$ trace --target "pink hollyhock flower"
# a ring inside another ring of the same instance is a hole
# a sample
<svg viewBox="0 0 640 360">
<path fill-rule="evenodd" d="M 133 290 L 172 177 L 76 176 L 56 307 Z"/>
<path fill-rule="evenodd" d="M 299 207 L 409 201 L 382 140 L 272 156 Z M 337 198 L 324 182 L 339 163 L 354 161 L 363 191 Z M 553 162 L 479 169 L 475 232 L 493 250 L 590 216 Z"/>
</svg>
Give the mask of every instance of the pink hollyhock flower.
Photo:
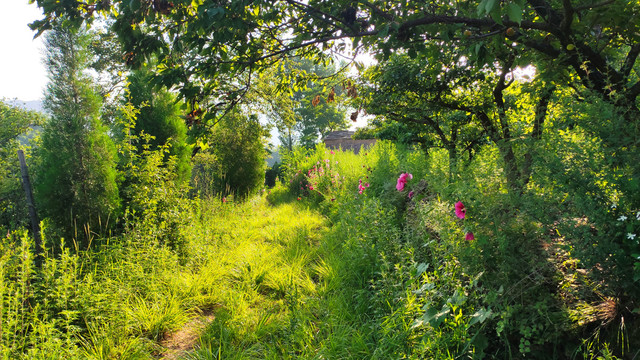
<svg viewBox="0 0 640 360">
<path fill-rule="evenodd" d="M 410 191 L 408 194 L 408 198 L 411 199 L 413 197 L 414 193 L 414 191 Z"/>
<path fill-rule="evenodd" d="M 413 178 L 412 174 L 408 173 L 404 173 L 400 175 L 397 181 L 396 189 L 399 191 L 403 191 L 407 181 Z"/>
<path fill-rule="evenodd" d="M 465 240 L 470 241 L 474 240 L 475 238 L 473 232 L 467 232 L 465 235 Z"/>
<path fill-rule="evenodd" d="M 455 205 L 455 214 L 458 218 L 463 219 L 465 218 L 466 213 L 466 209 L 464 205 L 461 201 L 458 201 Z"/>
</svg>

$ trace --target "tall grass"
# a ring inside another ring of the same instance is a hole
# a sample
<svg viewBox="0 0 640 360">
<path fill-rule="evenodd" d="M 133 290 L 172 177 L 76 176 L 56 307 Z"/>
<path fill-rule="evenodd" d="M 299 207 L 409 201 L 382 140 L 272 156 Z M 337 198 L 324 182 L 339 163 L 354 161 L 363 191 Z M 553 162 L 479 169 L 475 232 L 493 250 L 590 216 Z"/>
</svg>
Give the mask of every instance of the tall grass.
<svg viewBox="0 0 640 360">
<path fill-rule="evenodd" d="M 162 344 L 176 331 L 204 318 L 212 319 L 182 356 L 188 359 L 346 359 L 563 358 L 608 359 L 633 354 L 638 328 L 634 317 L 621 308 L 623 296 L 617 297 L 581 266 L 571 244 L 583 228 L 566 225 L 588 220 L 566 219 L 571 206 L 556 203 L 563 195 L 540 179 L 534 179 L 530 193 L 515 199 L 507 193 L 496 153 L 488 148 L 449 179 L 447 153 L 435 151 L 426 154 L 382 142 L 357 154 L 318 147 L 314 152 L 299 150 L 288 155 L 284 183 L 242 203 L 218 199 L 184 200 L 172 208 L 166 200 L 161 214 L 148 213 L 127 224 L 123 236 L 95 239 L 92 251 L 77 251 L 64 248 L 55 254 L 47 252 L 41 269 L 34 267 L 29 236 L 20 231 L 0 240 L 0 358 L 136 359 L 161 358 L 169 352 Z M 399 174 L 409 172 L 414 175 L 401 192 L 395 187 Z M 467 210 L 464 220 L 454 216 L 454 203 L 463 201 Z M 48 250 L 55 244 L 44 232 Z M 472 231 L 474 240 L 464 239 Z"/>
</svg>

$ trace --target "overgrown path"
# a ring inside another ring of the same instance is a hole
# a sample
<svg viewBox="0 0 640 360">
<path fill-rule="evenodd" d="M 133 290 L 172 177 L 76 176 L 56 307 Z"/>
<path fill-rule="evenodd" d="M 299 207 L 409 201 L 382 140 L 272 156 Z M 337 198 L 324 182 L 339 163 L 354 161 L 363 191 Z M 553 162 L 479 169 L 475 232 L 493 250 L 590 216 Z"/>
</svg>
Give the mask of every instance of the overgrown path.
<svg viewBox="0 0 640 360">
<path fill-rule="evenodd" d="M 281 357 L 286 352 L 302 348 L 313 334 L 309 334 L 306 326 L 300 327 L 297 322 L 315 319 L 316 303 L 326 288 L 326 264 L 323 259 L 320 240 L 329 228 L 328 221 L 317 211 L 295 201 L 270 203 L 264 196 L 240 205 L 227 204 L 202 213 L 202 224 L 193 224 L 193 233 L 201 233 L 202 241 L 191 245 L 202 249 L 189 249 L 190 253 L 201 254 L 200 266 L 193 278 L 201 282 L 193 299 L 197 310 L 183 326 L 169 333 L 160 343 L 164 349 L 159 351 L 159 358 L 169 359 L 186 358 L 252 358 Z"/>
</svg>

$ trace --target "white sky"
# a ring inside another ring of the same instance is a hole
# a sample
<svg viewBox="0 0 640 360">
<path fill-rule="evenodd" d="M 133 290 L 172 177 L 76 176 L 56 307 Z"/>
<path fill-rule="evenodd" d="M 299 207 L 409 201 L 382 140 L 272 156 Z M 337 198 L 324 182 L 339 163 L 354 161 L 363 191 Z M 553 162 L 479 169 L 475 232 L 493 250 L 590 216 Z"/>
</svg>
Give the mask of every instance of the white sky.
<svg viewBox="0 0 640 360">
<path fill-rule="evenodd" d="M 24 101 L 38 100 L 42 98 L 47 81 L 46 71 L 42 62 L 43 37 L 33 40 L 35 33 L 28 28 L 28 24 L 42 17 L 40 9 L 34 4 L 29 5 L 27 0 L 3 0 L 0 16 L 0 99 L 18 99 Z"/>
</svg>

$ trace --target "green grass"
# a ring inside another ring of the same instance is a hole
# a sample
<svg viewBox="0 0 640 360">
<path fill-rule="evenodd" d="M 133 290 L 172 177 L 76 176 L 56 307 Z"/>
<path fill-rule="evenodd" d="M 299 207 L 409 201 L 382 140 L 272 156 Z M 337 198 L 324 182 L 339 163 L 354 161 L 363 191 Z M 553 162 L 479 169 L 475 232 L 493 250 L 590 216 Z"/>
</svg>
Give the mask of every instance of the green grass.
<svg viewBox="0 0 640 360">
<path fill-rule="evenodd" d="M 543 185 L 536 185 L 534 197 L 510 198 L 495 166 L 495 152 L 480 153 L 454 184 L 446 179 L 446 156 L 437 152 L 426 155 L 382 143 L 361 154 L 330 152 L 319 146 L 316 152 L 295 154 L 288 175 L 293 180 L 241 203 L 217 199 L 185 200 L 163 214 L 129 223 L 126 233 L 118 237 L 95 239 L 93 250 L 76 252 L 65 248 L 57 254 L 48 253 L 41 270 L 34 266 L 30 251 L 31 238 L 20 232 L 0 241 L 0 359 L 52 358 L 79 359 L 154 359 L 171 353 L 165 346 L 172 335 L 205 319 L 210 320 L 188 344 L 184 359 L 374 359 L 537 358 L 611 359 L 632 353 L 638 337 L 637 322 L 623 307 L 624 294 L 617 297 L 608 287 L 615 283 L 597 282 L 582 265 L 577 250 L 582 234 L 596 239 L 593 229 L 582 224 L 583 220 L 567 213 L 569 205 L 553 205 L 560 194 L 552 193 L 543 199 Z M 331 161 L 331 175 L 340 174 L 340 182 L 303 179 L 298 175 Z M 396 191 L 397 175 L 407 170 L 415 175 L 405 192 Z M 468 215 L 463 221 L 454 216 L 453 204 L 463 199 Z M 298 186 L 322 184 L 324 194 Z M 361 195 L 358 191 L 359 179 L 371 184 Z M 463 240 L 467 231 L 476 233 L 473 241 Z M 44 230 L 48 250 L 54 246 Z M 412 199 L 406 195 L 409 189 L 416 191 Z"/>
</svg>

